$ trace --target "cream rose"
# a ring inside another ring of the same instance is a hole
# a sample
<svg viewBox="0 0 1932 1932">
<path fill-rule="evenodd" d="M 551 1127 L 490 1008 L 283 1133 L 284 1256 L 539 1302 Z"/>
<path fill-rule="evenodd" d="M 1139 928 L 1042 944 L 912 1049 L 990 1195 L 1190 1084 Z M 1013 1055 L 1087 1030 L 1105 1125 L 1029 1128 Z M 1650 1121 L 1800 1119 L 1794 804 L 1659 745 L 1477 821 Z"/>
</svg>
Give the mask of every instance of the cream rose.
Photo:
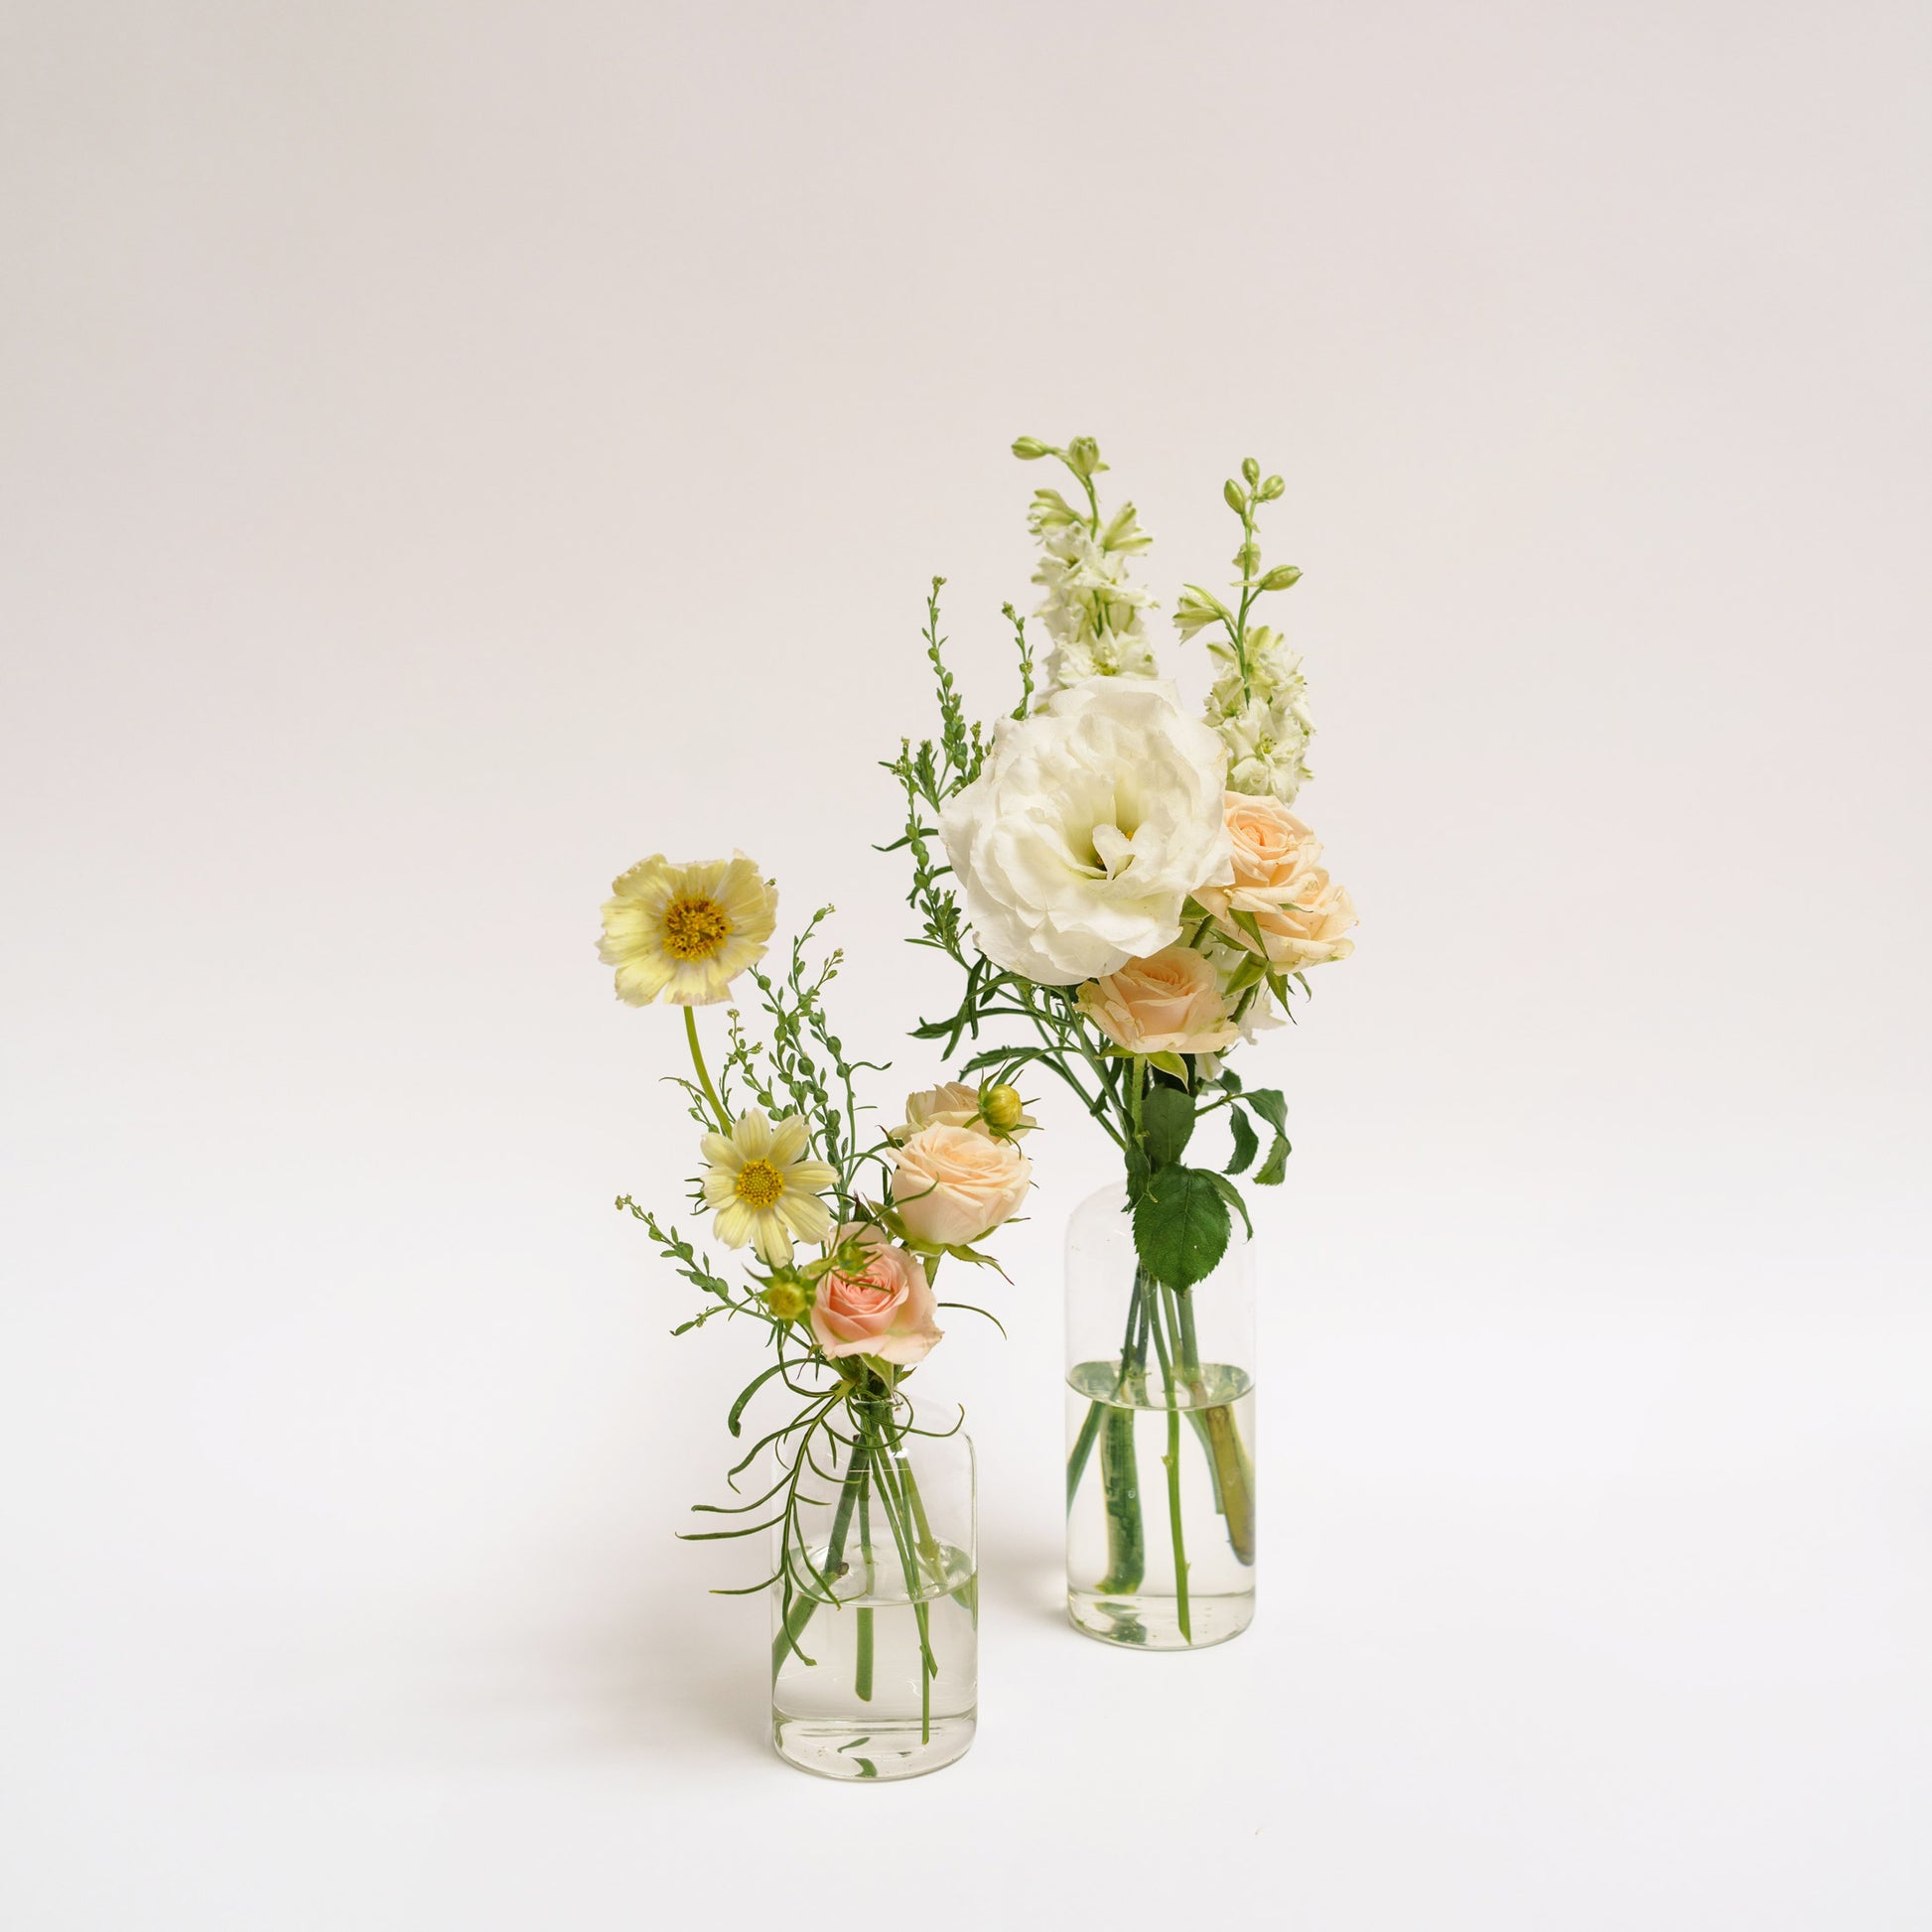
<svg viewBox="0 0 1932 1932">
<path fill-rule="evenodd" d="M 956 1126 L 935 1123 L 922 1129 L 891 1154 L 895 1167 L 891 1185 L 895 1203 L 911 1239 L 935 1247 L 971 1245 L 1012 1216 L 1031 1187 L 1031 1163 L 1012 1142 Z"/>
<path fill-rule="evenodd" d="M 1233 884 L 1200 887 L 1193 896 L 1204 908 L 1214 913 L 1226 938 L 1251 952 L 1264 951 L 1270 963 L 1291 971 L 1349 956 L 1354 942 L 1342 936 L 1357 920 L 1348 893 L 1334 883 L 1319 862 L 1322 848 L 1310 828 L 1273 797 L 1228 792 L 1225 799 L 1226 822 L 1233 849 Z M 1262 947 L 1233 915 L 1251 913 L 1262 938 Z"/>
<path fill-rule="evenodd" d="M 1118 1046 L 1135 1053 L 1212 1054 L 1227 1048 L 1239 1035 L 1239 1028 L 1228 1012 L 1214 966 L 1201 953 L 1177 944 L 1146 958 L 1134 959 L 1115 972 L 1083 985 L 1078 995 L 1083 1010 Z"/>
<path fill-rule="evenodd" d="M 1026 720 L 1001 719 L 981 775 L 949 801 L 941 815 L 942 836 L 980 951 L 999 966 L 1042 985 L 1072 985 L 1170 945 L 1179 936 L 1184 900 L 1203 881 L 1224 882 L 1231 876 L 1222 807 L 1227 752 L 1212 730 L 1181 712 L 1172 684 L 1141 678 L 1095 678 L 1061 691 Z"/>
<path fill-rule="evenodd" d="M 992 1131 L 982 1112 L 982 1089 L 969 1083 L 954 1081 L 908 1095 L 905 1104 L 906 1120 L 888 1134 L 895 1143 L 904 1143 L 926 1127 L 935 1124 L 959 1127 L 985 1133 Z M 1024 1112 L 1006 1132 L 1014 1135 L 1034 1128 L 1037 1122 Z"/>
<path fill-rule="evenodd" d="M 863 1224 L 848 1224 L 836 1230 L 834 1244 L 857 1240 L 864 1243 L 868 1259 L 862 1272 L 854 1276 L 834 1271 L 820 1279 L 808 1318 L 819 1348 L 829 1359 L 862 1354 L 904 1367 L 920 1362 L 943 1335 L 936 1323 L 936 1306 L 919 1257 L 890 1242 L 879 1229 Z"/>
</svg>

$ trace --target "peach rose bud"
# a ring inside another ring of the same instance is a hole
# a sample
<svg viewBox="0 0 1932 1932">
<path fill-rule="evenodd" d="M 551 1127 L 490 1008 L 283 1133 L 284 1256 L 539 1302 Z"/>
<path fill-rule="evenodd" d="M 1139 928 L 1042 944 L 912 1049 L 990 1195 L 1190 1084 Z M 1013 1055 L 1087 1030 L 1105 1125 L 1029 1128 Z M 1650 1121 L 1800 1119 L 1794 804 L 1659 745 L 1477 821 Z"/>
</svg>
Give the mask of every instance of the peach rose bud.
<svg viewBox="0 0 1932 1932">
<path fill-rule="evenodd" d="M 1213 966 L 1202 954 L 1177 944 L 1150 957 L 1132 960 L 1117 971 L 1081 987 L 1080 1006 L 1117 1046 L 1134 1053 L 1211 1054 L 1227 1048 L 1239 1035 L 1239 1028 L 1229 1014 Z"/>
<path fill-rule="evenodd" d="M 867 1260 L 859 1274 L 827 1273 L 819 1282 L 809 1317 L 813 1335 L 822 1353 L 832 1359 L 862 1354 L 903 1367 L 918 1363 L 943 1336 L 936 1323 L 936 1305 L 919 1257 L 890 1242 L 879 1229 L 863 1224 L 848 1224 L 835 1231 L 834 1246 L 858 1239 L 865 1246 Z"/>
<path fill-rule="evenodd" d="M 961 1127 L 939 1124 L 925 1127 L 894 1152 L 893 1198 L 910 1238 L 933 1248 L 973 1244 L 1013 1215 L 1031 1187 L 1031 1163 L 1012 1142 Z"/>
</svg>

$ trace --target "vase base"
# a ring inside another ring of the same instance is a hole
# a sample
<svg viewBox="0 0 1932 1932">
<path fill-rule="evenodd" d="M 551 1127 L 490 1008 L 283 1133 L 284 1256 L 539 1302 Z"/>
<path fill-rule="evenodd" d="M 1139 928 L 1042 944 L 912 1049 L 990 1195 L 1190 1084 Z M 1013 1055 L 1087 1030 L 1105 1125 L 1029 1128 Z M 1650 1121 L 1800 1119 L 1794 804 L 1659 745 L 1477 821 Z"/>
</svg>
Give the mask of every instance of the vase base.
<svg viewBox="0 0 1932 1932">
<path fill-rule="evenodd" d="M 774 1713 L 770 1736 L 773 1749 L 786 1763 L 811 1774 L 842 1781 L 895 1781 L 923 1776 L 956 1762 L 972 1745 L 976 1728 L 976 1714 L 934 1718 L 926 1728 L 915 1720 L 841 1724 L 822 1719 L 788 1718 Z"/>
<path fill-rule="evenodd" d="M 1186 1635 L 1181 1631 L 1176 1598 L 1170 1594 L 1109 1594 L 1070 1588 L 1067 1593 L 1068 1620 L 1083 1634 L 1113 1646 L 1148 1651 L 1199 1650 L 1229 1641 L 1250 1627 L 1255 1612 L 1255 1592 L 1251 1589 L 1239 1593 L 1191 1596 Z"/>
</svg>

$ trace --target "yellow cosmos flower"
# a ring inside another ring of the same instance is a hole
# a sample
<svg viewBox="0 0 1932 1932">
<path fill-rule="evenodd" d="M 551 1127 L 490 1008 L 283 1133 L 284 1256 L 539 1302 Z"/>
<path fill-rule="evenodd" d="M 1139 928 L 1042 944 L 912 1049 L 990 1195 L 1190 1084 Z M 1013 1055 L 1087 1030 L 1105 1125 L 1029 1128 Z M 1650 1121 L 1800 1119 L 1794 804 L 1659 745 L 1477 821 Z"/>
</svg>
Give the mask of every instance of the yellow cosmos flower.
<svg viewBox="0 0 1932 1932">
<path fill-rule="evenodd" d="M 661 998 L 684 1007 L 726 1001 L 735 977 L 762 957 L 775 923 L 777 892 L 760 879 L 756 864 L 741 853 L 730 859 L 674 865 L 658 854 L 639 863 L 614 882 L 613 897 L 605 902 L 599 957 L 615 969 L 618 998 L 640 1007 Z"/>
<path fill-rule="evenodd" d="M 791 1260 L 794 1240 L 823 1243 L 832 1226 L 831 1213 L 817 1192 L 835 1181 L 835 1170 L 821 1161 L 806 1158 L 809 1137 L 803 1116 L 790 1115 L 773 1124 L 762 1110 L 753 1108 L 737 1118 L 731 1136 L 704 1134 L 699 1147 L 709 1167 L 702 1183 L 705 1200 L 716 1212 L 715 1226 L 719 1240 L 732 1249 L 752 1245 L 767 1265 L 775 1266 Z"/>
</svg>

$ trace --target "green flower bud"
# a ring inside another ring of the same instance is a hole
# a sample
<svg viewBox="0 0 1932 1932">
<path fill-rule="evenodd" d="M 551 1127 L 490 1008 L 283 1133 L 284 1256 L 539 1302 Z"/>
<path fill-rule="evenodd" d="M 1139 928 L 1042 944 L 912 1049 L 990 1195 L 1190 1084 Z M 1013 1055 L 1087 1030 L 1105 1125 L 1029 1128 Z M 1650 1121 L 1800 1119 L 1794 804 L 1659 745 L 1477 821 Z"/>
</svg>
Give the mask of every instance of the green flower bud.
<svg viewBox="0 0 1932 1932">
<path fill-rule="evenodd" d="M 1014 441 L 1011 447 L 1013 456 L 1028 461 L 1036 460 L 1053 453 L 1050 447 L 1034 438 L 1023 436 Z"/>
<path fill-rule="evenodd" d="M 810 1298 L 796 1276 L 786 1273 L 774 1276 L 764 1289 L 761 1298 L 768 1311 L 778 1320 L 789 1322 L 799 1318 L 809 1306 Z"/>
<path fill-rule="evenodd" d="M 1279 475 L 1271 475 L 1261 483 L 1259 491 L 1260 499 L 1265 501 L 1276 499 L 1284 493 L 1285 485 L 1283 478 Z"/>
<path fill-rule="evenodd" d="M 1003 1133 L 1009 1133 L 1021 1124 L 1024 1117 L 1024 1102 L 1018 1091 L 1010 1085 L 1001 1083 L 988 1087 L 981 1096 L 981 1112 L 990 1126 Z"/>
<path fill-rule="evenodd" d="M 1241 467 L 1243 477 L 1251 487 L 1260 480 L 1260 467 L 1255 459 L 1249 457 L 1243 459 Z"/>
<path fill-rule="evenodd" d="M 1224 484 L 1223 492 L 1224 498 L 1230 508 L 1237 514 L 1243 514 L 1246 506 L 1246 499 L 1239 485 L 1232 480 L 1228 480 Z"/>
<path fill-rule="evenodd" d="M 1065 452 L 1066 458 L 1074 472 L 1084 478 L 1092 476 L 1106 467 L 1101 461 L 1097 443 L 1090 437 L 1076 437 Z"/>
<path fill-rule="evenodd" d="M 1299 581 L 1302 573 L 1298 567 L 1283 565 L 1270 570 L 1260 581 L 1258 588 L 1263 591 L 1274 591 L 1287 589 Z"/>
</svg>

